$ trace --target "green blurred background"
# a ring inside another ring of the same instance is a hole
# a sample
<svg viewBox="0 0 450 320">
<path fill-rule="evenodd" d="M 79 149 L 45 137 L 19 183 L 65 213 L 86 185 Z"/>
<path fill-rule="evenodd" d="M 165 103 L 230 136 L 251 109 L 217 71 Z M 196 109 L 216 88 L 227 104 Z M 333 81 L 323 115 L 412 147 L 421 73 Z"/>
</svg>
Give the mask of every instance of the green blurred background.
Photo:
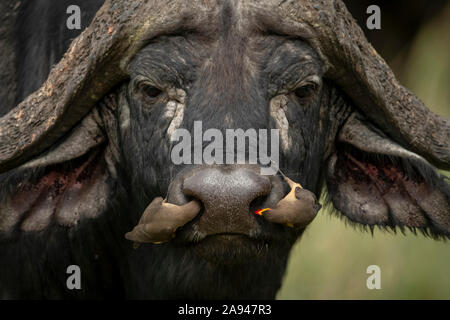
<svg viewBox="0 0 450 320">
<path fill-rule="evenodd" d="M 406 236 L 397 231 L 397 235 L 376 229 L 373 235 L 369 232 L 363 232 L 346 224 L 344 220 L 321 210 L 315 220 L 306 231 L 300 242 L 295 245 L 291 254 L 282 287 L 277 295 L 277 299 L 450 299 L 450 242 L 436 241 L 407 231 Z M 388 60 L 402 84 L 414 92 L 433 111 L 450 118 L 450 2 L 443 9 L 423 24 L 404 50 L 400 50 Z M 366 281 L 369 276 L 366 272 L 368 265 L 378 265 L 381 269 L 381 290 L 369 290 L 366 285 Z M 450 177 L 449 172 L 444 173 Z"/>
</svg>

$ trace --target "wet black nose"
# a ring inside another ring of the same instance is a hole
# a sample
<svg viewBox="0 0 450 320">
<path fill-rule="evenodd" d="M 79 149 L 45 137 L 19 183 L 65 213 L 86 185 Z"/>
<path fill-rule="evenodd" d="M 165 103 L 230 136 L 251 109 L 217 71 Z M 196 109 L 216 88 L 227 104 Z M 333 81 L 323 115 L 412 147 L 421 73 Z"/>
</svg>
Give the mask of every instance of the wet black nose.
<svg viewBox="0 0 450 320">
<path fill-rule="evenodd" d="M 261 175 L 258 166 L 212 166 L 202 167 L 190 172 L 183 177 L 181 187 L 169 189 L 169 200 L 182 197 L 173 193 L 182 192 L 187 199 L 197 199 L 204 207 L 204 211 L 197 223 L 198 230 L 206 234 L 231 233 L 237 233 L 250 234 L 258 228 L 256 217 L 251 211 L 251 207 L 256 202 L 262 206 L 273 206 L 284 196 L 283 184 L 275 177 Z"/>
</svg>

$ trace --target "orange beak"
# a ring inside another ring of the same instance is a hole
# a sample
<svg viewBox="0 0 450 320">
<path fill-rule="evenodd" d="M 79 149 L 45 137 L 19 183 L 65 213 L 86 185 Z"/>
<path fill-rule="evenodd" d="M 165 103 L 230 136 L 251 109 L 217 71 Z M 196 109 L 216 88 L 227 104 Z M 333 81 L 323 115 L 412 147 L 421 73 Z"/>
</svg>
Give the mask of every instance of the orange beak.
<svg viewBox="0 0 450 320">
<path fill-rule="evenodd" d="M 262 212 L 268 211 L 272 209 L 268 208 L 263 208 L 265 209 L 260 209 L 253 212 L 256 214 L 262 216 Z"/>
</svg>

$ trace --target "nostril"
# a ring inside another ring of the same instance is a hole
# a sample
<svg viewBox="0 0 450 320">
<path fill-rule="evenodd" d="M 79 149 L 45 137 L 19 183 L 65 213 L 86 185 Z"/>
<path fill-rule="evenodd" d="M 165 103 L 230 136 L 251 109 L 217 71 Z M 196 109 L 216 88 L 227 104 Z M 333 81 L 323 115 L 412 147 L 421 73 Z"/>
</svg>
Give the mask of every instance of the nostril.
<svg viewBox="0 0 450 320">
<path fill-rule="evenodd" d="M 184 185 L 183 184 L 182 191 L 184 198 L 188 201 L 196 200 L 197 201 L 203 206 L 204 206 L 204 199 L 202 199 L 201 194 L 202 193 L 197 192 L 191 188 Z"/>
<path fill-rule="evenodd" d="M 201 207 L 201 210 L 202 212 L 205 207 L 203 201 L 194 195 L 190 194 L 185 192 L 184 195 L 185 200 L 186 198 L 187 203 L 194 200 L 198 202 L 199 203 Z"/>
<path fill-rule="evenodd" d="M 184 232 L 182 231 L 190 227 L 198 222 L 204 213 L 205 211 L 205 206 L 203 202 L 197 197 L 193 195 L 184 193 L 183 195 L 186 200 L 186 204 L 187 203 L 193 200 L 197 201 L 200 205 L 200 209 L 197 215 L 190 221 L 185 225 L 179 228 L 180 232 Z"/>
<path fill-rule="evenodd" d="M 268 199 L 268 195 L 257 196 L 254 200 L 251 201 L 249 208 L 250 212 L 253 213 L 258 210 L 263 209 Z"/>
<path fill-rule="evenodd" d="M 202 201 L 195 197 L 195 196 L 184 193 L 185 198 L 187 201 L 188 202 L 193 201 L 191 200 L 195 200 L 201 203 L 201 202 Z"/>
</svg>

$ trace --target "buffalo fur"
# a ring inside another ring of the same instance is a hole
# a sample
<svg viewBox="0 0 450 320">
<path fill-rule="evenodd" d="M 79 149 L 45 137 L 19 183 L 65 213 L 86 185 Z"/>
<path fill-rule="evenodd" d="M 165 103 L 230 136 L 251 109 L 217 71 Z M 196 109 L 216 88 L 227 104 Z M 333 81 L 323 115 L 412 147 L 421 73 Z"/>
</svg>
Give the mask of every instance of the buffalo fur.
<svg viewBox="0 0 450 320">
<path fill-rule="evenodd" d="M 167 97 L 166 88 L 183 88 L 187 96 L 185 117 L 180 127 L 192 130 L 194 120 L 203 120 L 203 129 L 250 128 L 273 128 L 274 124 L 268 113 L 269 99 L 281 93 L 286 94 L 288 101 L 286 115 L 294 145 L 280 156 L 280 170 L 319 196 L 325 181 L 324 170 L 328 157 L 336 151 L 335 136 L 354 108 L 352 104 L 334 84 L 325 79 L 320 87 L 307 99 L 299 98 L 293 89 L 299 80 L 311 74 L 322 77 L 322 62 L 306 42 L 261 30 L 256 26 L 243 33 L 237 29 L 241 21 L 229 1 L 225 1 L 219 23 L 199 31 L 184 30 L 154 39 L 135 58 L 130 67 L 130 80 L 115 90 L 112 121 L 121 122 L 119 101 L 124 101 L 130 112 L 129 127 L 116 127 L 114 134 L 108 133 L 108 137 L 117 136 L 119 153 L 113 165 L 115 173 L 108 180 L 112 195 L 108 201 L 108 208 L 95 219 L 84 219 L 75 227 L 63 227 L 53 221 L 44 231 L 29 233 L 21 232 L 19 227 L 0 236 L 0 298 L 154 298 L 254 298 L 273 299 L 280 287 L 290 250 L 303 231 L 293 231 L 278 225 L 273 235 L 249 241 L 245 245 L 216 241 L 206 241 L 196 244 L 179 241 L 158 245 L 142 245 L 136 249 L 123 235 L 136 224 L 147 205 L 157 196 L 165 197 L 170 182 L 184 167 L 171 165 L 170 155 L 171 145 L 166 133 L 170 120 L 162 120 Z M 59 13 L 48 21 L 49 27 L 37 38 L 32 22 L 42 5 L 53 6 L 49 13 L 60 12 L 60 4 L 48 1 L 24 5 L 18 29 L 20 40 L 18 77 L 21 81 L 17 102 L 37 88 L 44 80 L 52 64 L 60 58 L 73 34 L 62 29 L 54 29 Z M 33 183 L 54 170 L 70 172 L 77 162 L 84 162 L 84 157 L 50 167 L 11 171 L 0 175 L 0 202 L 18 193 L 22 182 Z M 66 268 L 73 264 L 80 266 L 82 273 L 82 290 L 66 289 Z M 431 183 L 442 183 L 430 168 L 418 166 L 405 160 L 403 164 Z M 88 12 L 94 12 L 103 1 L 94 1 Z M 95 151 L 104 152 L 108 146 L 102 145 Z M 135 79 L 139 77 L 147 79 L 144 85 Z M 149 86 L 153 96 L 145 95 Z"/>
</svg>

